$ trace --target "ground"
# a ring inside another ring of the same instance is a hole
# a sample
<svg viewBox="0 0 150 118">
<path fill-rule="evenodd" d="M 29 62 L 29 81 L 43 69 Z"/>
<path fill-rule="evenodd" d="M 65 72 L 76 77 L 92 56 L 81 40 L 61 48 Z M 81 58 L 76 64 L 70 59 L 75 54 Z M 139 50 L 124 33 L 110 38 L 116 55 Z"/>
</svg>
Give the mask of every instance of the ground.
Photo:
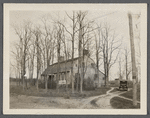
<svg viewBox="0 0 150 118">
<path fill-rule="evenodd" d="M 71 97 L 68 99 L 67 99 L 64 97 L 46 97 L 32 96 L 22 95 L 18 95 L 14 93 L 11 93 L 10 96 L 10 108 L 24 109 L 27 108 L 32 109 L 32 108 L 36 109 L 43 108 L 47 109 L 52 108 L 61 108 L 59 109 L 64 108 L 75 108 L 73 109 L 80 108 L 97 108 L 90 103 L 93 99 L 97 99 L 96 98 L 101 96 L 102 95 L 87 97 Z"/>
<path fill-rule="evenodd" d="M 87 91 L 83 91 L 83 93 L 76 92 L 73 94 L 71 93 L 71 89 L 68 89 L 68 92 L 67 92 L 62 89 L 59 90 L 59 94 L 55 89 L 48 89 L 47 93 L 45 90 L 46 89 L 39 89 L 39 91 L 37 91 L 36 87 L 30 87 L 27 89 L 23 90 L 22 86 L 16 86 L 16 84 L 11 84 L 10 89 L 10 108 L 15 109 L 13 108 L 22 109 L 28 108 L 30 109 L 35 108 L 33 109 L 46 108 L 78 108 L 84 104 L 83 101 L 90 97 L 94 96 L 98 96 L 104 94 L 106 94 L 107 91 L 111 89 L 109 88 L 101 87 L 101 88 L 94 90 Z"/>
<path fill-rule="evenodd" d="M 18 95 L 20 96 L 16 95 L 11 95 L 10 98 L 10 108 L 15 109 L 55 109 L 55 108 L 59 109 L 63 108 L 61 109 L 66 108 L 66 109 L 69 108 L 75 108 L 81 104 L 79 100 L 73 99 L 66 99 L 62 97 L 40 97 L 34 96 Z"/>
<path fill-rule="evenodd" d="M 21 86 L 16 86 L 12 85 L 14 86 L 10 86 L 10 108 L 13 109 L 58 109 L 71 109 L 69 108 L 76 109 L 107 109 L 122 108 L 126 105 L 128 105 L 132 104 L 132 99 L 125 97 L 119 95 L 122 95 L 131 93 L 132 89 L 129 90 L 129 92 L 123 91 L 115 91 L 113 86 L 110 90 L 110 88 L 105 88 L 103 87 L 97 90 L 85 91 L 81 94 L 77 93 L 71 94 L 71 92 L 70 90 L 67 94 L 65 91 L 60 90 L 58 94 L 56 91 L 57 90 L 48 90 L 46 93 L 44 89 L 39 89 L 39 91 L 37 91 L 35 87 L 33 87 L 24 91 L 23 91 Z M 133 108 L 131 105 L 130 107 L 124 107 L 126 108 Z M 120 101 L 121 103 L 121 104 L 119 103 Z"/>
<path fill-rule="evenodd" d="M 132 99 L 133 98 L 132 94 L 133 96 L 132 92 L 134 91 L 130 90 L 132 91 L 129 91 L 123 94 L 121 94 L 121 96 L 126 97 Z M 140 85 L 138 85 L 137 88 L 137 100 L 140 101 Z"/>
<path fill-rule="evenodd" d="M 140 107 L 140 84 L 138 84 L 137 87 L 137 104 L 138 102 L 137 106 L 133 106 L 132 101 L 133 95 L 132 97 L 133 93 L 132 89 L 124 93 L 120 94 L 120 96 L 115 97 L 110 100 L 111 105 L 113 108 L 120 109 L 137 109 L 135 108 L 139 109 Z"/>
<path fill-rule="evenodd" d="M 113 108 L 122 109 L 136 109 L 140 108 L 140 106 L 139 102 L 137 106 L 133 106 L 132 103 L 132 101 L 118 97 L 115 97 L 110 100 L 111 105 Z"/>
</svg>

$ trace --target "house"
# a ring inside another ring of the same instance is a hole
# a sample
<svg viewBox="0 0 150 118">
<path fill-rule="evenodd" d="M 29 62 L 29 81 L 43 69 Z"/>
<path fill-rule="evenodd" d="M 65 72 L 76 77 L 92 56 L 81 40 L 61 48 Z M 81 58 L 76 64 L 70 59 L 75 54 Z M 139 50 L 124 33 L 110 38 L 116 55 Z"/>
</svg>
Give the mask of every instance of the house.
<svg viewBox="0 0 150 118">
<path fill-rule="evenodd" d="M 76 88 L 77 82 L 79 85 L 80 78 L 84 78 L 83 81 L 84 86 L 87 87 L 88 87 L 89 82 L 91 85 L 89 86 L 98 87 L 103 86 L 105 82 L 104 81 L 104 74 L 100 71 L 97 69 L 96 65 L 92 59 L 88 56 L 88 54 L 87 49 L 83 54 L 85 55 L 79 58 L 79 57 L 73 59 L 73 74 L 75 86 Z M 45 70 L 42 74 L 43 78 L 46 76 L 48 76 L 48 80 L 49 86 L 53 87 L 54 85 L 55 83 L 56 85 L 57 72 L 59 72 L 59 84 L 66 84 L 70 85 L 72 83 L 71 76 L 72 59 L 66 60 L 61 56 L 59 60 L 60 61 L 58 66 L 58 63 L 55 63 L 51 65 L 46 69 Z M 79 59 L 80 61 L 82 66 L 80 67 L 78 66 L 79 62 Z"/>
</svg>

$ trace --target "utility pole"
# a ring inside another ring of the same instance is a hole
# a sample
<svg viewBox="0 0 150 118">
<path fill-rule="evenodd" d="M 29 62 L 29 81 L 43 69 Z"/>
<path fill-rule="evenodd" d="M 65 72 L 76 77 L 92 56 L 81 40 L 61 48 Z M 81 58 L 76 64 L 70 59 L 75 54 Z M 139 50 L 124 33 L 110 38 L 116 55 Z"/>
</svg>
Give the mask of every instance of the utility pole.
<svg viewBox="0 0 150 118">
<path fill-rule="evenodd" d="M 136 68 L 135 55 L 134 40 L 133 30 L 132 23 L 132 17 L 131 13 L 128 13 L 129 23 L 129 27 L 130 39 L 131 53 L 132 67 L 132 72 L 133 86 L 133 105 L 136 106 L 137 106 L 137 77 L 135 76 L 137 76 L 136 72 Z"/>
<path fill-rule="evenodd" d="M 126 79 L 128 82 L 128 60 L 127 49 L 125 51 L 125 59 L 126 63 L 125 61 L 126 73 Z"/>
<path fill-rule="evenodd" d="M 82 78 L 83 80 L 82 76 L 83 72 L 82 74 L 82 68 L 81 63 L 82 59 L 81 61 L 82 57 L 81 59 L 82 53 L 82 22 L 81 18 L 82 14 L 81 16 L 81 10 L 79 14 L 80 14 L 79 22 L 80 20 L 79 27 L 79 67 L 81 71 L 80 74 L 80 91 L 82 94 Z"/>
</svg>

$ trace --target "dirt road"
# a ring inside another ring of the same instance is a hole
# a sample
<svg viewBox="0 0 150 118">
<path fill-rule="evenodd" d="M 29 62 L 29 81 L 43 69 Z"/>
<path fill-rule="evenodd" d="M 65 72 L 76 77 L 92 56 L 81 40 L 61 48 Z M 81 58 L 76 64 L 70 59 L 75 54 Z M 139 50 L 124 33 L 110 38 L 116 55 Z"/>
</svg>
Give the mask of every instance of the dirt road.
<svg viewBox="0 0 150 118">
<path fill-rule="evenodd" d="M 110 88 L 112 89 L 108 91 L 107 94 L 94 97 L 86 99 L 87 100 L 83 100 L 84 102 L 85 103 L 81 106 L 80 107 L 80 108 L 85 109 L 113 109 L 111 105 L 110 104 L 111 97 L 112 98 L 116 96 L 120 96 L 119 95 L 124 93 L 127 91 L 118 91 L 111 93 L 109 92 L 115 88 Z"/>
</svg>

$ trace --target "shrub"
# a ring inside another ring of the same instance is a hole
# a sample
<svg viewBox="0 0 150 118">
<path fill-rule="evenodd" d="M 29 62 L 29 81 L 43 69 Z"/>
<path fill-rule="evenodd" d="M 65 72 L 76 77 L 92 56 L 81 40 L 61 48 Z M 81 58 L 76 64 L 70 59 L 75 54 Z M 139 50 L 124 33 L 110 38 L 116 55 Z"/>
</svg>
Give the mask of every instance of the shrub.
<svg viewBox="0 0 150 118">
<path fill-rule="evenodd" d="M 70 99 L 70 95 L 69 94 L 65 94 L 63 95 L 64 99 Z"/>
<path fill-rule="evenodd" d="M 52 81 L 52 83 L 50 82 L 48 82 L 48 88 L 51 89 L 56 89 L 57 84 L 56 83 L 55 81 Z"/>
<path fill-rule="evenodd" d="M 45 83 L 40 81 L 39 82 L 39 86 L 38 84 L 39 88 L 45 89 Z"/>
<path fill-rule="evenodd" d="M 94 90 L 95 89 L 94 84 L 94 80 L 93 80 L 88 77 L 88 79 L 85 79 L 83 82 L 83 89 L 86 90 Z"/>
</svg>

